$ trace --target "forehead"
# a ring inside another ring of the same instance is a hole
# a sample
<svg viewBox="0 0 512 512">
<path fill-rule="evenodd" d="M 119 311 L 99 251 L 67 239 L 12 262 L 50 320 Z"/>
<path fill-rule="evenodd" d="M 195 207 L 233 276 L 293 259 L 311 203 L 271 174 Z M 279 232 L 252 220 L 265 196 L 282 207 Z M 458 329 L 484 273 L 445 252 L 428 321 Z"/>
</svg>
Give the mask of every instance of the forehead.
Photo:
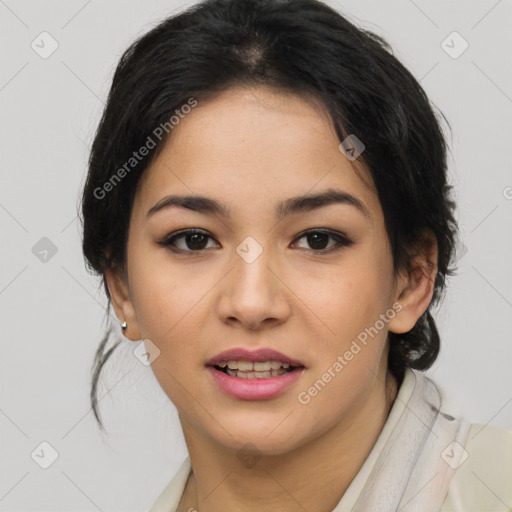
<svg viewBox="0 0 512 512">
<path fill-rule="evenodd" d="M 287 197 L 320 192 L 329 188 L 341 189 L 360 198 L 370 211 L 380 208 L 372 183 L 370 173 L 357 161 L 349 161 L 339 149 L 339 141 L 328 113 L 321 102 L 312 96 L 301 97 L 265 87 L 239 88 L 227 90 L 206 101 L 201 101 L 174 126 L 164 147 L 153 163 L 146 170 L 139 186 L 138 201 L 150 206 L 167 193 L 197 194 L 213 196 L 226 203 L 235 202 L 248 205 L 271 205 Z"/>
</svg>

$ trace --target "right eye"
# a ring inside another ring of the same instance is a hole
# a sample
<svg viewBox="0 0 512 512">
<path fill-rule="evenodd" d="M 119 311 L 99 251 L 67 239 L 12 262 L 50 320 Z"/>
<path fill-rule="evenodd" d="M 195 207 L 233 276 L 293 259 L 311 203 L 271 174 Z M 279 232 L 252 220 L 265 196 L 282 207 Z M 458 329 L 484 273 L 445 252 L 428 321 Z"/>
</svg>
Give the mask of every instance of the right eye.
<svg viewBox="0 0 512 512">
<path fill-rule="evenodd" d="M 214 239 L 207 232 L 197 229 L 186 229 L 169 234 L 161 241 L 158 244 L 165 247 L 169 247 L 176 252 L 191 252 L 200 253 L 206 250 L 209 247 L 206 247 L 208 239 Z M 181 248 L 177 245 L 177 241 L 183 241 Z"/>
</svg>

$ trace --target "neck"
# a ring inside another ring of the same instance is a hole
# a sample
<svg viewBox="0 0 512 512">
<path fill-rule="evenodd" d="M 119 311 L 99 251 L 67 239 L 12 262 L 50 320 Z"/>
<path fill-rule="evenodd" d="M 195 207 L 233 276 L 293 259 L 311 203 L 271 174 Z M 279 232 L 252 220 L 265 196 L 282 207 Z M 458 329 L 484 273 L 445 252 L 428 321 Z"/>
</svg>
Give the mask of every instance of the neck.
<svg viewBox="0 0 512 512">
<path fill-rule="evenodd" d="M 183 429 L 193 468 L 177 511 L 184 512 L 193 509 L 203 512 L 223 512 L 228 509 L 248 512 L 274 509 L 293 512 L 303 509 L 312 512 L 329 512 L 335 508 L 366 459 L 375 443 L 385 423 L 398 391 L 398 383 L 385 367 L 375 378 L 373 388 L 365 401 L 331 429 L 312 441 L 290 452 L 274 456 L 263 456 L 253 467 L 246 467 L 233 451 L 227 450 L 182 421 Z"/>
</svg>

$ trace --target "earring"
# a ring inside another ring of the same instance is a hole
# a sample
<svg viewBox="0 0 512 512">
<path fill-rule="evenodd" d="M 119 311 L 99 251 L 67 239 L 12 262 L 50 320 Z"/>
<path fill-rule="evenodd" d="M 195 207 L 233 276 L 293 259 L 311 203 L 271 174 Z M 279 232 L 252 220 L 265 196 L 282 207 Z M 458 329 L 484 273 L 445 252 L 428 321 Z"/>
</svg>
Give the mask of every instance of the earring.
<svg viewBox="0 0 512 512">
<path fill-rule="evenodd" d="M 127 328 L 127 323 L 128 322 L 124 321 L 121 326 L 122 330 L 126 330 Z"/>
</svg>

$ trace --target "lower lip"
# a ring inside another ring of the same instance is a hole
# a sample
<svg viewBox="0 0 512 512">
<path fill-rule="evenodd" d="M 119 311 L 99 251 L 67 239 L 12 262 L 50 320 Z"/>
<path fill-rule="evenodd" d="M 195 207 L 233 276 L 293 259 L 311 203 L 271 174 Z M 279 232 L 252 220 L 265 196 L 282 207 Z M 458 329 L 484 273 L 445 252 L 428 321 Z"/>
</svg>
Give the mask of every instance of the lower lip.
<svg viewBox="0 0 512 512">
<path fill-rule="evenodd" d="M 223 372 L 213 367 L 207 367 L 216 383 L 222 391 L 231 396 L 244 400 L 261 400 L 273 398 L 284 392 L 288 388 L 301 376 L 305 368 L 300 368 L 276 377 L 247 379 L 230 376 Z"/>
</svg>

